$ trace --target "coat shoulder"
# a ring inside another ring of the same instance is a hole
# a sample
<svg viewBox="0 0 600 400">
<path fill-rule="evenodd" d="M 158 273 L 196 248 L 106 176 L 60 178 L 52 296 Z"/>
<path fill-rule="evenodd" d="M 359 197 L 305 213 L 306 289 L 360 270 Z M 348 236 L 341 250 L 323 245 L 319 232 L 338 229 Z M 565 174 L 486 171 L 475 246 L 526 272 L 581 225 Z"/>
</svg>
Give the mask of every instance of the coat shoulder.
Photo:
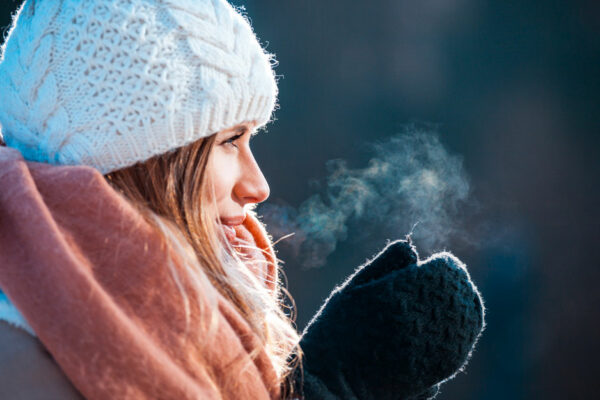
<svg viewBox="0 0 600 400">
<path fill-rule="evenodd" d="M 67 379 L 59 367 L 37 338 L 33 337 L 27 332 L 4 321 L 0 321 L 0 398 L 8 400 L 17 399 L 39 400 L 52 398 L 68 400 L 79 400 L 84 399 Z"/>
</svg>

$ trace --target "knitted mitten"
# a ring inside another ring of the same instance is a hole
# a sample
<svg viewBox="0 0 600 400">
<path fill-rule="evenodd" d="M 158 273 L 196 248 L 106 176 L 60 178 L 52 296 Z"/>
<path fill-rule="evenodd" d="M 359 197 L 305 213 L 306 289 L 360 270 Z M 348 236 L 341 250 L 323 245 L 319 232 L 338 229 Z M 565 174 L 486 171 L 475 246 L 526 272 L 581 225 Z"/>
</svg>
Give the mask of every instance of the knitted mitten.
<svg viewBox="0 0 600 400">
<path fill-rule="evenodd" d="M 439 253 L 424 261 L 419 261 L 417 253 L 409 241 L 394 241 L 370 262 L 360 268 L 341 285 L 334 290 L 304 331 L 300 344 L 304 352 L 303 371 L 298 373 L 294 388 L 309 400 L 394 399 L 426 400 L 436 396 L 440 383 L 451 378 L 464 367 L 484 326 L 484 308 L 482 300 L 465 267 L 458 259 L 448 252 Z"/>
</svg>

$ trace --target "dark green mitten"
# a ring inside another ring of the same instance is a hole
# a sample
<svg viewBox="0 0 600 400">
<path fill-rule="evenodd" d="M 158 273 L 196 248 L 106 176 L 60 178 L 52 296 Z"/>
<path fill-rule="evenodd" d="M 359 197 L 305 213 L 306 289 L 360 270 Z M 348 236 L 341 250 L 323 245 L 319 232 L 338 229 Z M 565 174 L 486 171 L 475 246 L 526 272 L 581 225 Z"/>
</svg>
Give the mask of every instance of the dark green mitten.
<svg viewBox="0 0 600 400">
<path fill-rule="evenodd" d="M 304 352 L 303 373 L 296 376 L 296 389 L 308 400 L 399 399 L 424 400 L 436 397 L 440 383 L 451 378 L 464 367 L 484 326 L 484 306 L 480 295 L 463 264 L 449 252 L 439 253 L 424 261 L 419 261 L 417 253 L 409 241 L 399 240 L 391 243 L 371 261 L 360 268 L 341 285 L 334 290 L 304 331 L 300 345 Z"/>
</svg>

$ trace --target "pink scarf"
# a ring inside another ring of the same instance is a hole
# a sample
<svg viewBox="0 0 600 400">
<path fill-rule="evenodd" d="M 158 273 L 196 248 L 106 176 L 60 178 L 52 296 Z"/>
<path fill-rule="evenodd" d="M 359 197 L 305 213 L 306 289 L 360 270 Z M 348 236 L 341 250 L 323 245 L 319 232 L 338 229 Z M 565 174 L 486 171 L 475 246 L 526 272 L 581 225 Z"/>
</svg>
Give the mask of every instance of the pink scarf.
<svg viewBox="0 0 600 400">
<path fill-rule="evenodd" d="M 201 295 L 216 316 L 214 331 L 205 337 L 185 336 L 186 322 L 181 292 L 165 266 L 170 256 L 160 236 L 143 217 L 113 190 L 97 170 L 82 166 L 55 166 L 24 161 L 17 150 L 0 146 L 0 287 L 16 306 L 75 387 L 88 399 L 279 399 L 279 383 L 274 369 L 260 341 L 234 307 L 211 286 Z M 275 255 L 269 238 L 260 222 L 249 214 L 243 228 L 238 230 L 238 235 L 262 248 L 274 266 Z M 196 302 L 192 305 L 188 329 L 193 333 L 209 322 Z M 274 290 L 276 286 L 276 269 L 265 271 L 267 285 Z M 209 302 L 210 295 L 218 300 L 213 306 Z M 256 351 L 257 355 L 253 360 L 249 354 Z M 194 290 L 184 282 L 185 289 Z"/>
</svg>

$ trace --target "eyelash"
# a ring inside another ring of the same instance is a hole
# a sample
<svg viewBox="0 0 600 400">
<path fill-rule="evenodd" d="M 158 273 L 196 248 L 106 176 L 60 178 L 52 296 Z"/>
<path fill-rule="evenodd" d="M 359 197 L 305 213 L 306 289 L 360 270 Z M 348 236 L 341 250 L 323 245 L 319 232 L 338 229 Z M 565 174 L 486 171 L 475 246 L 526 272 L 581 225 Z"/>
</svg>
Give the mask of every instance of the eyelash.
<svg viewBox="0 0 600 400">
<path fill-rule="evenodd" d="M 224 141 L 223 143 L 228 144 L 230 144 L 237 148 L 239 147 L 234 143 L 237 139 L 238 139 L 244 135 L 242 134 L 238 134 Z"/>
</svg>

